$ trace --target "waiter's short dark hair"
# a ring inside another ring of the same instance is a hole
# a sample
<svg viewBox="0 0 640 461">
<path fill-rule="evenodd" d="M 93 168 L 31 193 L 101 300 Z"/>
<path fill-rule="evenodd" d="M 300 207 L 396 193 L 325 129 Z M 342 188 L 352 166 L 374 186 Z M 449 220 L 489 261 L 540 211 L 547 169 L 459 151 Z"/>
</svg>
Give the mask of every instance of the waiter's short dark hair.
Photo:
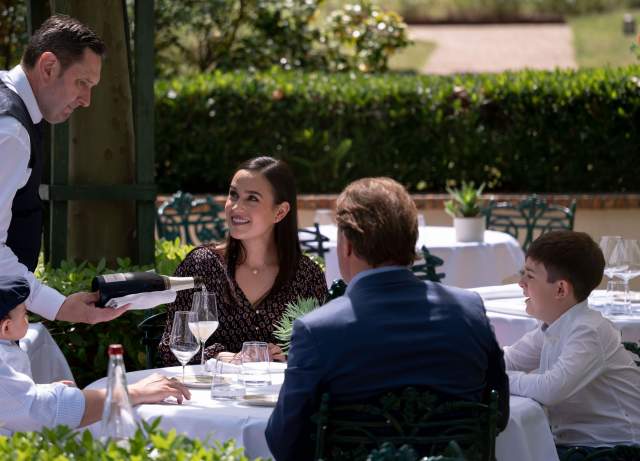
<svg viewBox="0 0 640 461">
<path fill-rule="evenodd" d="M 549 232 L 542 235 L 531 244 L 527 250 L 526 257 L 543 264 L 548 274 L 547 282 L 554 282 L 561 279 L 566 280 L 572 285 L 577 302 L 581 302 L 586 299 L 593 290 L 598 286 L 602 279 L 605 263 L 603 254 L 597 243 L 587 233 L 564 230 Z"/>
<path fill-rule="evenodd" d="M 31 37 L 23 56 L 22 61 L 25 66 L 30 69 L 34 67 L 39 57 L 45 52 L 49 51 L 56 55 L 61 64 L 62 71 L 66 70 L 71 64 L 81 60 L 86 47 L 101 57 L 106 53 L 106 46 L 93 30 L 76 19 L 66 15 L 53 15 L 43 22 Z"/>
</svg>

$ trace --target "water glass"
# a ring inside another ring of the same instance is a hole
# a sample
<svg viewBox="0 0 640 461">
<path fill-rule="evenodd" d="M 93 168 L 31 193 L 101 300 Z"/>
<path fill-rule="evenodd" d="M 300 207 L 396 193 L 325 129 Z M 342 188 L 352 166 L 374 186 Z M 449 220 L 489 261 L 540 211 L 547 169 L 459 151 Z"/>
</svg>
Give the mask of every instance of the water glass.
<svg viewBox="0 0 640 461">
<path fill-rule="evenodd" d="M 630 304 L 625 294 L 628 285 L 623 281 L 610 280 L 607 284 L 607 304 L 605 310 L 605 315 L 630 315 Z"/>
<path fill-rule="evenodd" d="M 271 378 L 269 370 L 269 359 L 268 346 L 266 342 L 251 341 L 253 342 L 244 342 L 241 353 L 241 368 L 242 379 L 246 388 L 257 388 L 271 386 Z"/>
<path fill-rule="evenodd" d="M 215 399 L 230 400 L 242 398 L 245 394 L 245 387 L 243 383 L 239 378 L 239 373 L 236 365 L 226 363 L 220 360 L 216 360 L 214 364 L 213 371 L 211 389 L 211 398 Z"/>
</svg>

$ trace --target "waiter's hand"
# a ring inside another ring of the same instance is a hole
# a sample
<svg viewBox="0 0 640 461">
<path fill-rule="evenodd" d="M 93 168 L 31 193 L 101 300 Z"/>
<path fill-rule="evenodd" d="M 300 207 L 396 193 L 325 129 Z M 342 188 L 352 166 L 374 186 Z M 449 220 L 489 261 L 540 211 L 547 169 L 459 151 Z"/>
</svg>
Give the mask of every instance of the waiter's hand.
<svg viewBox="0 0 640 461">
<path fill-rule="evenodd" d="M 113 320 L 127 311 L 128 305 L 118 309 L 108 308 L 99 308 L 95 307 L 95 303 L 99 300 L 98 292 L 79 292 L 68 296 L 60 308 L 55 320 L 60 320 L 77 323 L 81 323 L 94 324 Z"/>
</svg>

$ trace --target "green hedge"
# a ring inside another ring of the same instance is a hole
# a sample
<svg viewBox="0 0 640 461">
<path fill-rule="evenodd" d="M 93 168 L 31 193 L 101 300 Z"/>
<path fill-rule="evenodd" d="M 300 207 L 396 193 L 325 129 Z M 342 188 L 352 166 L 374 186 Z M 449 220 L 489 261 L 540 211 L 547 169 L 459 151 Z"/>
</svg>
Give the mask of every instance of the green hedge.
<svg viewBox="0 0 640 461">
<path fill-rule="evenodd" d="M 83 461 L 124 461 L 128 460 L 151 461 L 195 460 L 204 461 L 249 461 L 242 448 L 236 448 L 234 439 L 224 442 L 217 441 L 210 447 L 197 440 L 193 440 L 177 434 L 175 430 L 166 433 L 158 429 L 159 419 L 150 424 L 143 423 L 144 429 L 138 430 L 134 438 L 129 440 L 128 446 L 111 442 L 105 444 L 96 438 L 87 430 L 80 433 L 62 425 L 52 429 L 45 429 L 41 432 L 17 433 L 10 437 L 0 436 L 0 461 L 28 460 L 33 461 L 66 461 L 70 460 Z M 254 461 L 261 461 L 260 457 Z"/>
<path fill-rule="evenodd" d="M 301 192 L 337 192 L 355 178 L 373 175 L 390 175 L 416 191 L 444 191 L 447 180 L 472 180 L 478 183 L 487 182 L 490 190 L 516 192 L 622 192 L 639 190 L 637 153 L 640 142 L 640 66 L 627 68 L 545 72 L 541 71 L 445 77 L 386 74 L 376 76 L 345 74 L 334 75 L 275 71 L 267 73 L 216 73 L 186 80 L 161 81 L 156 84 L 156 132 L 157 180 L 162 191 L 225 192 L 231 172 L 240 161 L 262 152 L 283 158 L 293 165 Z"/>
</svg>

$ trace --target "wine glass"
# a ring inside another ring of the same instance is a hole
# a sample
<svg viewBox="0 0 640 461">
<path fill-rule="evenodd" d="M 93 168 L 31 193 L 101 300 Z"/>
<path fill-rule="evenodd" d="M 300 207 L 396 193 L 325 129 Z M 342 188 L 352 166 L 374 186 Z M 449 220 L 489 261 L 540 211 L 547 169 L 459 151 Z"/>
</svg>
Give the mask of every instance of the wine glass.
<svg viewBox="0 0 640 461">
<path fill-rule="evenodd" d="M 182 364 L 182 381 L 184 384 L 185 378 L 185 366 L 198 351 L 200 347 L 198 341 L 189 328 L 189 323 L 196 323 L 196 317 L 194 312 L 188 311 L 176 311 L 174 315 L 174 319 L 171 332 L 170 341 L 170 349 L 179 362 Z"/>
<path fill-rule="evenodd" d="M 609 279 L 612 279 L 614 277 L 614 273 L 619 271 L 619 268 L 615 265 L 616 259 L 614 252 L 617 246 L 622 239 L 622 236 L 602 236 L 600 240 L 599 245 L 602 250 L 605 261 L 604 275 Z"/>
<path fill-rule="evenodd" d="M 624 293 L 624 306 L 630 306 L 629 292 L 629 281 L 634 278 L 640 276 L 640 244 L 638 240 L 634 239 L 622 239 L 616 246 L 614 252 L 616 264 L 619 270 L 614 272 L 614 276 L 623 280 L 625 284 Z"/>
<path fill-rule="evenodd" d="M 191 310 L 195 315 L 195 320 L 189 323 L 189 327 L 194 336 L 200 341 L 201 347 L 201 362 L 202 370 L 205 370 L 205 344 L 211 335 L 215 332 L 219 325 L 216 299 L 215 294 L 202 291 L 193 293 L 192 307 Z"/>
</svg>

